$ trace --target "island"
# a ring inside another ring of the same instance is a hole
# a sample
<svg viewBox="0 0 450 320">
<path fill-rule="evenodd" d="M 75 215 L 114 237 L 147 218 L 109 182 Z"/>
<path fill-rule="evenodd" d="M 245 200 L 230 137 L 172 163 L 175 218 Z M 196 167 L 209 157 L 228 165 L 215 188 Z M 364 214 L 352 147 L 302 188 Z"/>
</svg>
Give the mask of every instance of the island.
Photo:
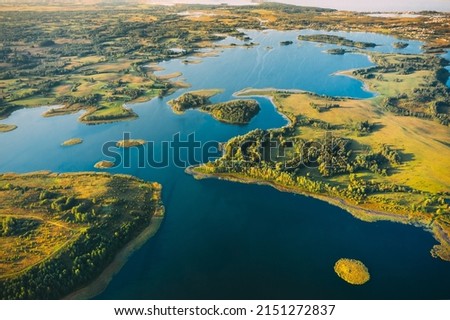
<svg viewBox="0 0 450 320">
<path fill-rule="evenodd" d="M 260 112 L 260 105 L 255 100 L 245 100 L 241 99 L 237 100 L 233 100 L 221 103 L 212 104 L 209 99 L 213 95 L 217 94 L 217 90 L 202 90 L 185 93 L 178 98 L 170 101 L 168 101 L 175 113 L 181 113 L 189 109 L 198 109 L 201 111 L 211 114 L 216 120 L 227 123 L 240 125 L 247 124 Z"/>
<path fill-rule="evenodd" d="M 68 140 L 67 140 L 62 143 L 61 146 L 65 146 L 63 147 L 77 145 L 83 143 L 83 139 L 79 138 L 73 138 Z"/>
<path fill-rule="evenodd" d="M 288 123 L 282 128 L 264 130 L 257 129 L 221 144 L 224 152 L 222 158 L 185 170 L 197 179 L 214 178 L 270 186 L 282 191 L 313 197 L 345 209 L 355 217 L 365 221 L 392 221 L 422 228 L 433 235 L 438 244 L 429 249 L 432 256 L 450 262 L 450 132 L 449 126 L 450 104 L 448 61 L 441 56 L 450 48 L 450 15 L 424 11 L 416 17 L 390 19 L 353 12 L 270 3 L 226 9 L 222 6 L 154 6 L 145 4 L 121 6 L 97 5 L 88 9 L 78 3 L 47 6 L 31 3 L 0 6 L 0 120 L 6 119 L 16 110 L 50 105 L 44 116 L 49 117 L 81 112 L 79 120 L 86 125 L 137 119 L 132 104 L 164 97 L 190 85 L 181 80 L 174 81 L 180 72 L 158 77 L 162 62 L 177 58 L 180 63 L 190 64 L 214 57 L 220 62 L 221 49 L 239 46 L 217 44 L 228 37 L 249 41 L 246 30 L 314 30 L 323 34 L 298 35 L 298 40 L 346 47 L 326 50 L 331 55 L 342 55 L 349 52 L 368 55 L 374 66 L 335 73 L 362 81 L 376 96 L 369 99 L 354 99 L 320 95 L 299 90 L 272 89 L 247 89 L 237 94 L 242 99 L 214 104 L 209 99 L 221 90 L 211 89 L 189 92 L 170 102 L 175 113 L 191 109 L 207 112 L 217 120 L 235 124 L 246 124 L 259 112 L 260 106 L 252 98 L 262 96 L 269 98 Z M 42 172 L 26 174 L 0 174 L 0 299 L 31 299 L 88 298 L 99 294 L 132 253 L 156 232 L 164 216 L 160 185 L 128 176 L 99 173 L 60 174 Z M 404 40 L 391 43 L 394 48 L 403 49 L 410 45 L 406 41 L 423 41 L 424 54 L 377 53 L 366 50 L 376 47 L 377 43 L 356 41 L 326 33 L 335 31 L 372 32 L 389 35 Z M 341 258 L 335 265 L 335 273 L 350 283 L 361 284 L 371 277 L 361 261 Z M 128 148 L 145 144 L 145 140 L 126 140 L 117 142 L 117 147 Z M 99 161 L 94 168 L 105 169 L 115 167 L 112 161 Z M 17 126 L 1 124 L 0 133 L 14 130 Z M 201 13 L 183 15 L 190 7 Z M 250 49 L 258 45 L 252 42 L 240 46 Z M 292 45 L 293 41 L 281 41 L 280 45 Z"/>
<path fill-rule="evenodd" d="M 80 294 L 87 287 L 92 294 L 100 292 L 105 286 L 92 287 L 98 277 L 109 277 L 121 267 L 130 253 L 134 250 L 158 229 L 164 215 L 164 208 L 161 202 L 161 187 L 158 183 L 146 182 L 130 176 L 95 173 L 58 174 L 46 172 L 24 174 L 0 174 L 0 197 L 2 205 L 0 209 L 0 245 L 1 249 L 0 270 L 0 299 L 55 299 L 62 298 L 76 291 Z M 116 260 L 117 255 L 121 257 L 121 261 Z M 108 269 L 109 275 L 103 274 Z"/>
<path fill-rule="evenodd" d="M 4 133 L 12 131 L 18 128 L 17 127 L 16 125 L 0 124 L 0 133 Z"/>
<path fill-rule="evenodd" d="M 397 49 L 403 49 L 409 46 L 409 44 L 405 42 L 401 42 L 402 41 L 398 42 L 394 42 L 393 44 L 393 47 Z"/>
<path fill-rule="evenodd" d="M 343 55 L 349 52 L 352 52 L 342 48 L 336 48 L 334 49 L 330 49 L 326 50 L 326 53 L 334 55 Z"/>
<path fill-rule="evenodd" d="M 293 43 L 293 41 L 282 41 L 281 40 L 280 45 L 285 46 L 292 45 Z"/>
<path fill-rule="evenodd" d="M 184 6 L 170 8 L 147 5 L 139 7 L 130 4 L 128 11 L 117 7 L 115 11 L 96 6 L 93 10 L 85 10 L 84 5 L 54 6 L 50 11 L 37 4 L 17 5 L 13 12 L 6 4 L 4 13 L 11 18 L 2 22 L 0 61 L 2 67 L 0 71 L 0 118 L 7 117 L 16 109 L 43 106 L 58 106 L 46 112 L 46 117 L 86 111 L 80 118 L 83 123 L 92 124 L 136 119 L 136 114 L 126 104 L 145 101 L 172 93 L 187 84 L 156 76 L 154 66 L 162 61 L 178 58 L 189 61 L 191 56 L 207 57 L 210 53 L 202 50 L 217 48 L 216 41 L 231 37 L 248 41 L 248 37 L 242 30 L 254 29 L 301 30 L 309 29 L 330 31 L 334 30 L 388 33 L 406 39 L 426 41 L 425 50 L 431 53 L 443 53 L 448 46 L 448 17 L 426 14 L 410 19 L 387 19 L 375 16 L 366 16 L 362 19 L 360 13 L 268 3 L 264 3 L 257 6 L 239 8 L 233 12 L 226 12 L 216 7 L 205 7 L 209 14 L 218 15 L 216 20 L 202 15 L 202 19 L 189 15 L 179 19 L 173 18 L 189 9 Z M 374 43 L 354 41 L 334 35 L 300 35 L 300 40 L 321 42 L 359 48 L 375 47 Z M 46 24 L 46 28 L 36 30 L 35 26 Z M 111 11 L 121 15 L 120 20 Z M 100 24 L 91 23 L 92 19 Z M 68 9 L 72 14 L 66 15 Z"/>
<path fill-rule="evenodd" d="M 370 280 L 370 274 L 367 268 L 361 261 L 352 259 L 341 258 L 335 263 L 334 270 L 339 277 L 345 281 L 351 284 L 356 285 L 360 285 L 364 284 Z"/>
<path fill-rule="evenodd" d="M 140 139 L 129 139 L 125 140 L 121 140 L 116 143 L 116 146 L 120 148 L 129 148 L 137 146 L 142 146 L 146 144 L 147 142 L 147 141 Z"/>
<path fill-rule="evenodd" d="M 98 162 L 94 165 L 94 168 L 99 169 L 109 169 L 115 166 L 115 163 L 110 161 L 103 160 Z"/>
<path fill-rule="evenodd" d="M 312 35 L 298 35 L 298 39 L 302 41 L 306 41 L 338 45 L 342 46 L 353 47 L 363 49 L 369 48 L 373 48 L 377 46 L 377 44 L 369 42 L 363 42 L 350 40 L 343 37 L 333 35 L 325 34 L 314 34 Z"/>
</svg>

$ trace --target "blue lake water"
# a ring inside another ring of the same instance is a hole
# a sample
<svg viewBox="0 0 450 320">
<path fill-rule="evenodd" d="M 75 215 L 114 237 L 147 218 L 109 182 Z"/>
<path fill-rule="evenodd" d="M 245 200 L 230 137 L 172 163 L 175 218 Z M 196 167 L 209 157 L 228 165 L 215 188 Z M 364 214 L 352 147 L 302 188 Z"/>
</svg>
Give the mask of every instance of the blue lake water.
<svg viewBox="0 0 450 320">
<path fill-rule="evenodd" d="M 163 169 L 137 167 L 136 152 L 129 168 L 116 168 L 110 172 L 131 174 L 146 180 L 157 181 L 163 184 L 163 200 L 168 214 L 157 234 L 135 253 L 98 299 L 157 299 L 270 298 L 274 299 L 335 298 L 402 298 L 407 299 L 450 298 L 450 264 L 430 257 L 429 251 L 436 242 L 429 233 L 415 227 L 385 222 L 367 223 L 357 220 L 345 211 L 314 199 L 279 192 L 271 188 L 213 180 L 197 181 L 184 173 L 184 169 L 171 165 Z M 19 126 L 17 130 L 0 136 L 0 172 L 26 172 L 40 170 L 50 170 L 58 172 L 94 171 L 93 164 L 102 159 L 102 144 L 121 139 L 125 131 L 131 133 L 131 137 L 155 142 L 170 141 L 175 133 L 180 133 L 182 138 L 194 132 L 198 141 L 223 141 L 256 128 L 275 128 L 285 125 L 286 121 L 267 99 L 258 98 L 263 111 L 247 126 L 234 126 L 217 122 L 207 114 L 191 110 L 182 115 L 174 115 L 166 102 L 188 90 L 208 88 L 223 88 L 225 92 L 215 97 L 214 101 L 229 100 L 235 91 L 248 87 L 263 88 L 268 87 L 309 90 L 321 94 L 366 98 L 374 95 L 364 90 L 361 82 L 347 77 L 333 75 L 336 71 L 372 66 L 367 57 L 360 54 L 330 55 L 323 52 L 330 46 L 296 41 L 299 32 L 251 31 L 248 35 L 259 45 L 251 48 L 226 48 L 216 57 L 203 58 L 203 63 L 185 65 L 179 59 L 161 63 L 163 75 L 180 70 L 193 88 L 178 91 L 169 97 L 132 106 L 139 116 L 138 120 L 93 126 L 87 126 L 77 122 L 79 114 L 53 118 L 41 118 L 45 108 L 18 111 L 1 123 L 13 123 Z M 333 265 L 341 257 L 360 259 L 368 266 L 373 279 L 365 285 L 356 287 L 346 284 L 334 274 Z M 353 33 L 344 35 L 356 40 L 373 41 L 382 45 L 375 50 L 392 51 L 393 38 L 370 34 Z M 84 138 L 83 144 L 67 148 L 59 147 L 63 141 L 73 137 Z M 420 52 L 420 43 L 412 43 L 407 52 Z M 283 40 L 294 40 L 292 46 L 279 46 Z M 235 39 L 226 39 L 223 43 L 240 42 Z"/>
</svg>

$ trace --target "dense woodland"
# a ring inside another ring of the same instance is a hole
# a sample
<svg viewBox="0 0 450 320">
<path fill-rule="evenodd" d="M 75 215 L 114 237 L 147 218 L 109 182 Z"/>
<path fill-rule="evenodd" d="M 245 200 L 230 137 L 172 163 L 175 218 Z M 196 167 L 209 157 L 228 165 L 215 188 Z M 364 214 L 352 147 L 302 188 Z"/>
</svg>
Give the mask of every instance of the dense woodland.
<svg viewBox="0 0 450 320">
<path fill-rule="evenodd" d="M 158 6 L 147 9 L 114 10 L 114 16 L 107 10 L 55 12 L 0 12 L 0 101 L 0 116 L 6 116 L 16 108 L 49 104 L 63 104 L 70 109 L 92 107 L 100 109 L 97 114 L 91 115 L 92 121 L 108 118 L 127 117 L 120 108 L 124 103 L 141 98 L 148 99 L 171 92 L 178 86 L 167 80 L 160 79 L 153 74 L 149 64 L 177 57 L 188 56 L 214 41 L 223 39 L 228 35 L 244 38 L 244 34 L 236 29 L 240 27 L 261 28 L 255 19 L 244 19 L 229 21 L 225 18 L 218 17 L 215 21 L 205 22 L 182 18 L 177 14 L 187 8 Z"/>
<path fill-rule="evenodd" d="M 403 75 L 412 75 L 417 72 L 431 72 L 430 76 L 425 78 L 424 82 L 413 88 L 411 92 L 405 91 L 395 96 L 385 96 L 381 104 L 382 108 L 400 115 L 409 116 L 413 116 L 421 118 L 434 119 L 444 125 L 449 125 L 450 107 L 450 90 L 446 84 L 449 78 L 449 71 L 443 67 L 448 65 L 448 61 L 438 56 L 430 55 L 404 56 L 396 55 L 394 58 L 388 55 L 376 54 L 372 54 L 372 58 L 376 64 L 376 66 L 364 69 L 354 70 L 353 75 L 360 78 L 368 80 L 375 79 L 378 81 L 386 81 L 385 77 L 392 74 Z M 400 83 L 404 81 L 399 77 L 393 80 Z"/>
</svg>

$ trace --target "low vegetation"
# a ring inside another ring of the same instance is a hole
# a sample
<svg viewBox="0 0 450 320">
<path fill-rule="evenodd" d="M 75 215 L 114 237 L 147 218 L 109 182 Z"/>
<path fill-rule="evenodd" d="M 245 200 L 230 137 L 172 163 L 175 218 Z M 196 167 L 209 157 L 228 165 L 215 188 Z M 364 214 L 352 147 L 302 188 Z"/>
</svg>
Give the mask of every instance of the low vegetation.
<svg viewBox="0 0 450 320">
<path fill-rule="evenodd" d="M 94 165 L 94 168 L 99 169 L 109 169 L 115 166 L 115 163 L 110 161 L 103 160 L 98 162 Z"/>
<path fill-rule="evenodd" d="M 370 276 L 369 272 L 367 268 L 361 261 L 352 259 L 348 259 L 342 258 L 337 261 L 334 267 L 334 270 L 339 277 L 345 281 L 351 284 L 356 285 L 360 285 L 364 284 L 370 280 Z"/>
<path fill-rule="evenodd" d="M 62 146 L 70 146 L 77 145 L 83 143 L 83 139 L 79 138 L 73 138 L 68 140 L 67 140 L 62 143 Z"/>
<path fill-rule="evenodd" d="M 0 124 L 0 133 L 3 133 L 12 131 L 18 128 L 17 127 L 16 125 Z"/>
<path fill-rule="evenodd" d="M 161 186 L 156 183 L 148 183 L 129 176 L 118 176 L 91 173 L 69 174 L 34 173 L 25 175 L 9 174 L 0 175 L 0 201 L 2 205 L 0 209 L 0 299 L 57 299 L 85 286 L 95 279 L 112 260 L 121 248 L 136 237 L 164 212 L 161 203 Z"/>
<path fill-rule="evenodd" d="M 401 42 L 395 42 L 393 43 L 393 47 L 397 49 L 404 49 L 408 47 L 410 45 L 406 42 L 403 42 L 399 41 Z"/>
</svg>

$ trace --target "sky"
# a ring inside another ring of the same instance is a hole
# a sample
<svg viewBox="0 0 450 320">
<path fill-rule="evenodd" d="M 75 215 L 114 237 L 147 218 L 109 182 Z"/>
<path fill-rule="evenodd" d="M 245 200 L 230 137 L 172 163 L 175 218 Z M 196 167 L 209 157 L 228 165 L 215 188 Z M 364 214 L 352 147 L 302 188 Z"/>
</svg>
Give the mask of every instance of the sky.
<svg viewBox="0 0 450 320">
<path fill-rule="evenodd" d="M 450 0 L 279 0 L 276 2 L 281 2 L 299 5 L 333 8 L 343 10 L 366 11 L 381 11 L 385 12 L 390 11 L 419 11 L 426 10 L 445 11 L 450 12 Z M 252 0 L 150 0 L 148 1 L 163 3 L 167 4 L 171 2 L 184 3 L 192 3 L 215 4 L 225 3 L 234 4 L 249 4 Z"/>
</svg>

